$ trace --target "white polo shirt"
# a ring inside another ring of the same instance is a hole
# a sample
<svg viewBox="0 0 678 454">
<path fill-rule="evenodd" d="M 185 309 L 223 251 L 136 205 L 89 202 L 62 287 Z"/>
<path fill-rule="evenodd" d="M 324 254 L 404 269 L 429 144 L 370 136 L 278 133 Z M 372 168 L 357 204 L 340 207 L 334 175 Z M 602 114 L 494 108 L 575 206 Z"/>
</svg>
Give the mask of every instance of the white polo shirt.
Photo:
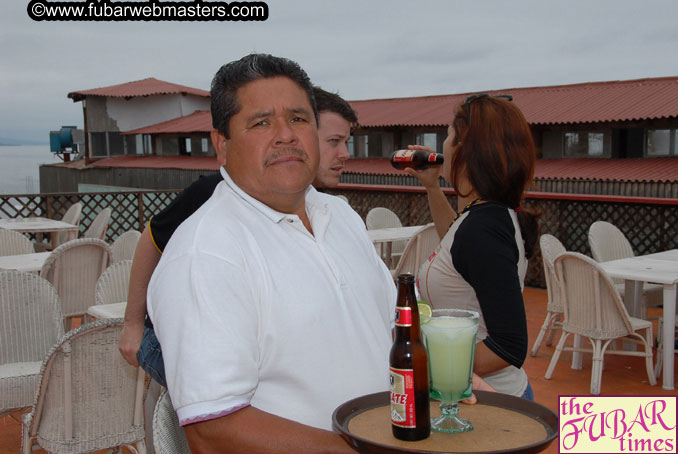
<svg viewBox="0 0 678 454">
<path fill-rule="evenodd" d="M 343 200 L 309 188 L 306 195 L 306 210 L 314 232 L 311 236 L 297 216 L 277 212 L 243 192 L 222 168 L 223 182 L 219 183 L 212 197 L 177 229 L 168 244 L 150 282 L 148 294 L 148 310 L 162 347 L 169 392 L 182 425 L 223 416 L 250 404 L 258 409 L 315 427 L 331 429 L 331 412 L 341 403 L 364 394 L 388 390 L 388 365 L 396 292 L 390 273 L 378 256 L 367 235 L 363 221 Z"/>
</svg>

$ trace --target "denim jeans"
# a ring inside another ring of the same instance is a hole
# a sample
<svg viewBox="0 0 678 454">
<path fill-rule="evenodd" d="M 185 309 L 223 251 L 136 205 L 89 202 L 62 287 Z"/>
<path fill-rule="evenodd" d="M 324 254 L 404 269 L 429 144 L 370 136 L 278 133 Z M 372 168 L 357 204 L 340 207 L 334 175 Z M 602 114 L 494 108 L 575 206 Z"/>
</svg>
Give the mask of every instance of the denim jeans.
<svg viewBox="0 0 678 454">
<path fill-rule="evenodd" d="M 162 354 L 161 347 L 153 329 L 145 326 L 141 345 L 137 355 L 137 359 L 141 367 L 155 380 L 164 387 L 167 387 L 164 365 Z"/>
<path fill-rule="evenodd" d="M 528 380 L 528 384 L 526 389 L 524 393 L 521 397 L 524 399 L 531 400 L 529 401 L 534 401 L 534 393 L 530 383 Z"/>
</svg>

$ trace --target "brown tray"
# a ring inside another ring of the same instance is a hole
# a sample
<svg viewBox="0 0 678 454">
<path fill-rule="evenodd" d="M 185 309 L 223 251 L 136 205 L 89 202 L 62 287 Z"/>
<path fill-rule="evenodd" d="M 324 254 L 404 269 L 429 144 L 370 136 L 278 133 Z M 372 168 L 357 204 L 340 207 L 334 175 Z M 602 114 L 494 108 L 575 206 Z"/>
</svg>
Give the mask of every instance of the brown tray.
<svg viewBox="0 0 678 454">
<path fill-rule="evenodd" d="M 362 396 L 340 405 L 332 414 L 333 428 L 342 435 L 357 452 L 368 454 L 417 453 L 433 454 L 446 453 L 450 454 L 463 453 L 519 453 L 526 454 L 537 453 L 545 449 L 558 435 L 558 416 L 551 410 L 534 402 L 501 393 L 474 391 L 479 400 L 477 405 L 461 405 L 459 416 L 469 418 L 474 426 L 474 430 L 458 434 L 448 434 L 432 431 L 431 436 L 424 440 L 413 442 L 400 441 L 392 436 L 390 420 L 390 392 L 383 392 Z M 439 402 L 431 400 L 431 417 L 440 415 Z"/>
</svg>

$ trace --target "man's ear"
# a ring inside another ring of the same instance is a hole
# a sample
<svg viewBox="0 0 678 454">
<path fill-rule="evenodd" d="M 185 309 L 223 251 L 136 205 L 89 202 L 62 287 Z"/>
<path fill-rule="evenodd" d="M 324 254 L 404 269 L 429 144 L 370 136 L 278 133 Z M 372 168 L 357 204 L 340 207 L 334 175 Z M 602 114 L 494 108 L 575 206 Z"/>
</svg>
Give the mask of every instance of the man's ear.
<svg viewBox="0 0 678 454">
<path fill-rule="evenodd" d="M 213 129 L 211 132 L 211 140 L 216 153 L 217 159 L 220 166 L 225 166 L 226 162 L 228 147 L 228 141 L 225 137 L 219 130 Z"/>
</svg>

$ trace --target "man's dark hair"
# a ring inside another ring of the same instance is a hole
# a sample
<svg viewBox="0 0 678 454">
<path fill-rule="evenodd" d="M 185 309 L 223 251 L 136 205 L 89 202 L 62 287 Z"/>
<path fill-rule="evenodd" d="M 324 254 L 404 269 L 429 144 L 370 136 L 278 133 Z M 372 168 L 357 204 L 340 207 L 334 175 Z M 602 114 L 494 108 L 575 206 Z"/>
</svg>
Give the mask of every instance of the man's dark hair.
<svg viewBox="0 0 678 454">
<path fill-rule="evenodd" d="M 350 104 L 337 94 L 326 91 L 319 87 L 313 86 L 313 92 L 317 107 L 318 113 L 327 112 L 331 112 L 336 113 L 350 123 L 355 124 L 358 122 L 357 115 L 350 105 Z"/>
<path fill-rule="evenodd" d="M 230 118 L 238 113 L 242 107 L 237 103 L 236 93 L 238 89 L 251 82 L 258 80 L 282 76 L 290 79 L 299 85 L 306 93 L 317 122 L 318 113 L 314 97 L 312 84 L 306 72 L 295 62 L 285 58 L 277 57 L 267 54 L 250 54 L 238 60 L 223 65 L 217 72 L 212 81 L 210 94 L 211 98 L 211 111 L 213 127 L 229 139 L 229 124 Z"/>
</svg>

